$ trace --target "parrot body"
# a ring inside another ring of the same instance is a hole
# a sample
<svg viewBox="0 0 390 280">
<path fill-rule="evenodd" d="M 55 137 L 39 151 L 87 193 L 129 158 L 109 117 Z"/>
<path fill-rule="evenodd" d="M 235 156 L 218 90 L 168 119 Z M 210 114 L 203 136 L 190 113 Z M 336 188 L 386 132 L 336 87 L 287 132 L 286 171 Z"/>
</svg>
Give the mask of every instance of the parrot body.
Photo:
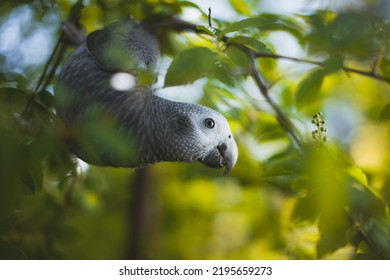
<svg viewBox="0 0 390 280">
<path fill-rule="evenodd" d="M 144 71 L 153 71 L 159 57 L 159 49 L 156 39 L 139 24 L 129 21 L 115 23 L 88 36 L 87 41 L 72 54 L 64 65 L 55 88 L 58 116 L 62 119 L 67 132 L 66 138 L 72 152 L 77 156 L 88 163 L 105 166 L 128 167 L 141 167 L 161 161 L 182 162 L 200 161 L 210 167 L 225 167 L 225 173 L 233 167 L 237 159 L 237 147 L 226 119 L 219 113 L 207 107 L 199 105 L 172 101 L 154 95 L 151 89 L 138 83 L 137 76 Z M 121 90 L 114 89 L 111 83 L 112 76 L 119 72 L 126 72 L 136 77 L 136 84 L 131 89 Z"/>
</svg>

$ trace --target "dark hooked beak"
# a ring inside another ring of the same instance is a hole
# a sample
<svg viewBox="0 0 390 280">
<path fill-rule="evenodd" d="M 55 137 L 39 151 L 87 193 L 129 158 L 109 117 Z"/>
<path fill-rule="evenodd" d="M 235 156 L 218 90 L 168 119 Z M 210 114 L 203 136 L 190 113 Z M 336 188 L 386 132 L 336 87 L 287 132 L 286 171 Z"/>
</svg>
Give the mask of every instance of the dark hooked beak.
<svg viewBox="0 0 390 280">
<path fill-rule="evenodd" d="M 228 173 L 232 169 L 236 163 L 238 156 L 238 151 L 236 143 L 233 138 L 229 138 L 228 140 L 221 143 L 202 159 L 201 162 L 205 164 L 206 166 L 214 168 L 218 168 L 225 167 L 224 175 Z"/>
</svg>

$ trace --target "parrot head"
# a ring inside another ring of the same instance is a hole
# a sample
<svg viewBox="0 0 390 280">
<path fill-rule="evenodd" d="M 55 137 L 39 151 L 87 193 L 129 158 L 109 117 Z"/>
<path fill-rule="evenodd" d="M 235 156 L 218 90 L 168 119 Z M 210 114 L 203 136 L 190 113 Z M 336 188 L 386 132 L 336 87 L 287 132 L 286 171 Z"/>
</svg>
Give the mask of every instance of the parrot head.
<svg viewBox="0 0 390 280">
<path fill-rule="evenodd" d="M 206 117 L 202 118 L 198 126 L 198 128 L 205 144 L 204 153 L 200 159 L 198 160 L 207 166 L 217 168 L 225 167 L 224 174 L 228 173 L 234 166 L 237 160 L 238 155 L 238 151 L 236 143 L 233 137 L 227 120 L 220 114 L 212 111 L 213 114 L 211 114 Z"/>
<path fill-rule="evenodd" d="M 225 168 L 224 174 L 228 173 L 235 165 L 238 157 L 238 150 L 227 120 L 219 113 L 207 107 L 199 105 L 182 103 L 187 110 L 182 112 L 175 117 L 175 131 L 179 131 L 178 139 L 180 139 L 180 143 L 178 147 L 185 147 L 183 153 L 191 154 L 191 158 L 187 161 L 193 161 L 197 160 L 209 167 L 216 168 Z"/>
</svg>

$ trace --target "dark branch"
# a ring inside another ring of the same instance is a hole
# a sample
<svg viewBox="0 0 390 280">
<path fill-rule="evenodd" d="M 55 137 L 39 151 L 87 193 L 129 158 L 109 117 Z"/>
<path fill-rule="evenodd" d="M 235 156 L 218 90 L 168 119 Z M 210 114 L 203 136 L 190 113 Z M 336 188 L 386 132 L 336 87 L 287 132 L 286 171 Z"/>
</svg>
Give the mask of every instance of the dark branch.
<svg viewBox="0 0 390 280">
<path fill-rule="evenodd" d="M 211 16 L 211 8 L 209 8 L 208 11 L 209 11 L 208 16 L 208 21 L 209 27 L 212 27 Z"/>
<path fill-rule="evenodd" d="M 250 64 L 250 74 L 254 80 L 263 96 L 267 101 L 275 112 L 277 119 L 279 123 L 283 128 L 291 137 L 294 143 L 301 149 L 302 146 L 298 137 L 295 133 L 292 125 L 289 120 L 280 109 L 273 101 L 270 97 L 268 93 L 268 89 L 266 85 L 265 85 L 263 81 L 256 63 L 255 56 L 255 52 L 247 48 L 243 49 L 245 50 L 248 56 Z"/>
<path fill-rule="evenodd" d="M 307 59 L 303 59 L 292 57 L 276 54 L 267 54 L 258 52 L 254 52 L 256 53 L 254 54 L 256 58 L 266 58 L 279 59 L 283 59 L 297 62 L 302 63 L 310 64 L 319 66 L 323 66 L 325 64 L 322 62 Z M 361 75 L 375 79 L 381 81 L 390 82 L 390 77 L 388 77 L 381 75 L 377 74 L 376 72 L 372 70 L 370 71 L 357 69 L 349 67 L 343 66 L 344 67 L 340 68 L 346 72 L 353 73 Z"/>
</svg>

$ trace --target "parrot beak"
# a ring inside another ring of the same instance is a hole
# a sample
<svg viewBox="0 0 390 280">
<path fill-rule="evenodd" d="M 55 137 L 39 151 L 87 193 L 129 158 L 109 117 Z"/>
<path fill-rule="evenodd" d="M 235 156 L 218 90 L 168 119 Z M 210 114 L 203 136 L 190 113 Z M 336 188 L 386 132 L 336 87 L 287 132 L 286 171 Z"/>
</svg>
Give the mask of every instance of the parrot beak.
<svg viewBox="0 0 390 280">
<path fill-rule="evenodd" d="M 217 147 L 223 157 L 226 168 L 225 167 L 224 175 L 226 175 L 235 165 L 237 161 L 238 155 L 238 150 L 237 145 L 234 139 L 232 138 L 231 138 L 228 145 L 224 143 Z M 226 145 L 228 147 L 223 152 L 223 147 L 224 149 Z"/>
<path fill-rule="evenodd" d="M 220 144 L 201 160 L 201 162 L 210 167 L 217 168 L 225 167 L 224 175 L 228 173 L 232 169 L 236 163 L 238 156 L 238 149 L 235 140 L 231 137 L 228 141 L 220 143 Z"/>
</svg>

